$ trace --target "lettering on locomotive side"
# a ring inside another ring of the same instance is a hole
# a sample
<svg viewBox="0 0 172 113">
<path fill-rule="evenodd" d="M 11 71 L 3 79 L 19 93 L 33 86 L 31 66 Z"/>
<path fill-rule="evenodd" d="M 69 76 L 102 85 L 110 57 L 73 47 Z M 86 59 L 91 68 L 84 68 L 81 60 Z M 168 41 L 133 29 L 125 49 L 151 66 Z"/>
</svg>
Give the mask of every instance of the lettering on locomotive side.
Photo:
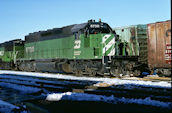
<svg viewBox="0 0 172 113">
<path fill-rule="evenodd" d="M 81 53 L 81 51 L 74 51 L 74 55 L 80 55 Z"/>
<path fill-rule="evenodd" d="M 0 51 L 0 56 L 3 56 L 4 55 L 4 51 Z"/>
<path fill-rule="evenodd" d="M 34 46 L 30 47 L 26 47 L 26 53 L 30 53 L 34 52 Z"/>
</svg>

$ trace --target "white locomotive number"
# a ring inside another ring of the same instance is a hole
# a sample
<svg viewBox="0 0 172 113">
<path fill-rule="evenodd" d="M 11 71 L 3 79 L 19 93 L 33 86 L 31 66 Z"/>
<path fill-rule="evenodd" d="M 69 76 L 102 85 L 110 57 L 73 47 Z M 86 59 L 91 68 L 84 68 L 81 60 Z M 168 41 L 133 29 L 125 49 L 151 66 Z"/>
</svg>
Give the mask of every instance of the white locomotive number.
<svg viewBox="0 0 172 113">
<path fill-rule="evenodd" d="M 30 53 L 34 52 L 34 46 L 30 47 L 26 47 L 26 53 Z"/>
<path fill-rule="evenodd" d="M 100 28 L 100 25 L 98 24 L 93 24 L 89 26 L 92 28 Z"/>
</svg>

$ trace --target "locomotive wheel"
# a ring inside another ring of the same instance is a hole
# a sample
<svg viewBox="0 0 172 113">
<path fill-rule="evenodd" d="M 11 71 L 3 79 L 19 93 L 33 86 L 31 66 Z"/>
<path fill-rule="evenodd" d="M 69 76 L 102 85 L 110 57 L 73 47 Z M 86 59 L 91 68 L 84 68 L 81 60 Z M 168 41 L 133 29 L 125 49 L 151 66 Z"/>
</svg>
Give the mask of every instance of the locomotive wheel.
<svg viewBox="0 0 172 113">
<path fill-rule="evenodd" d="M 89 76 L 96 76 L 96 74 L 97 74 L 95 70 L 91 70 L 91 73 L 90 71 Z"/>
<path fill-rule="evenodd" d="M 111 75 L 117 77 L 119 77 L 122 72 L 122 69 L 118 68 L 115 68 L 115 67 L 110 70 L 111 71 Z"/>
<path fill-rule="evenodd" d="M 141 72 L 139 70 L 135 70 L 134 72 L 134 76 L 140 76 Z"/>
<path fill-rule="evenodd" d="M 81 70 L 76 70 L 76 71 L 75 75 L 78 76 L 82 76 L 83 74 Z"/>
<path fill-rule="evenodd" d="M 70 64 L 64 63 L 66 64 L 62 64 L 62 68 L 64 72 L 69 73 L 73 72 L 72 71 Z"/>
<path fill-rule="evenodd" d="M 86 70 L 88 74 L 88 76 L 96 76 L 96 74 L 97 74 L 95 70 L 92 69 L 87 67 Z"/>
</svg>

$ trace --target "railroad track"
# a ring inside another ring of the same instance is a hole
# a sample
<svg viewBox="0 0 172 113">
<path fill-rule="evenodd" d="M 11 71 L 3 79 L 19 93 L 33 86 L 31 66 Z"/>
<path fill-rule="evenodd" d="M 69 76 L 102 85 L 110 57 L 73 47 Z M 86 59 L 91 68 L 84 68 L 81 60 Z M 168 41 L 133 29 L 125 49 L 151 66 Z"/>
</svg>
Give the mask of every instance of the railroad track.
<svg viewBox="0 0 172 113">
<path fill-rule="evenodd" d="M 123 77 L 120 79 L 127 80 L 140 80 L 147 81 L 158 82 L 165 81 L 169 83 L 172 83 L 171 79 L 172 80 L 170 77 L 155 77 L 157 76 L 153 77 L 148 77 L 150 76 L 142 78 L 136 77 Z"/>
<path fill-rule="evenodd" d="M 149 97 L 154 100 L 156 100 L 164 102 L 171 102 L 170 97 L 171 99 L 171 89 L 169 88 L 154 87 L 148 86 L 141 86 L 143 85 L 136 86 L 131 84 L 113 85 L 108 85 L 103 83 L 99 83 L 99 81 L 78 80 L 73 80 L 45 78 L 39 77 L 27 76 L 23 76 L 8 74 L 0 74 L 0 85 L 4 87 L 11 88 L 15 88 L 18 90 L 22 91 L 22 88 L 34 89 L 36 91 L 34 92 L 27 92 L 25 93 L 29 93 L 32 95 L 40 95 L 40 93 L 44 93 L 63 92 L 71 92 L 84 93 L 100 95 L 104 95 L 108 96 L 113 95 L 116 97 L 120 97 L 142 99 Z"/>
</svg>

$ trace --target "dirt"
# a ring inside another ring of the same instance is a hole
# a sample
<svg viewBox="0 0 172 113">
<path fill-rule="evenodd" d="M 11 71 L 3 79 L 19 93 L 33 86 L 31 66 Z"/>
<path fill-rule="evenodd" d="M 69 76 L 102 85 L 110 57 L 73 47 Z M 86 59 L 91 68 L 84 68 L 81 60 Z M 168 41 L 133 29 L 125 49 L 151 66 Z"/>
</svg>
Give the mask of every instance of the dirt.
<svg viewBox="0 0 172 113">
<path fill-rule="evenodd" d="M 146 77 L 142 78 L 136 77 L 125 77 L 120 79 L 129 80 L 137 80 L 150 81 L 164 81 L 171 82 L 172 80 L 170 77 Z"/>
</svg>

